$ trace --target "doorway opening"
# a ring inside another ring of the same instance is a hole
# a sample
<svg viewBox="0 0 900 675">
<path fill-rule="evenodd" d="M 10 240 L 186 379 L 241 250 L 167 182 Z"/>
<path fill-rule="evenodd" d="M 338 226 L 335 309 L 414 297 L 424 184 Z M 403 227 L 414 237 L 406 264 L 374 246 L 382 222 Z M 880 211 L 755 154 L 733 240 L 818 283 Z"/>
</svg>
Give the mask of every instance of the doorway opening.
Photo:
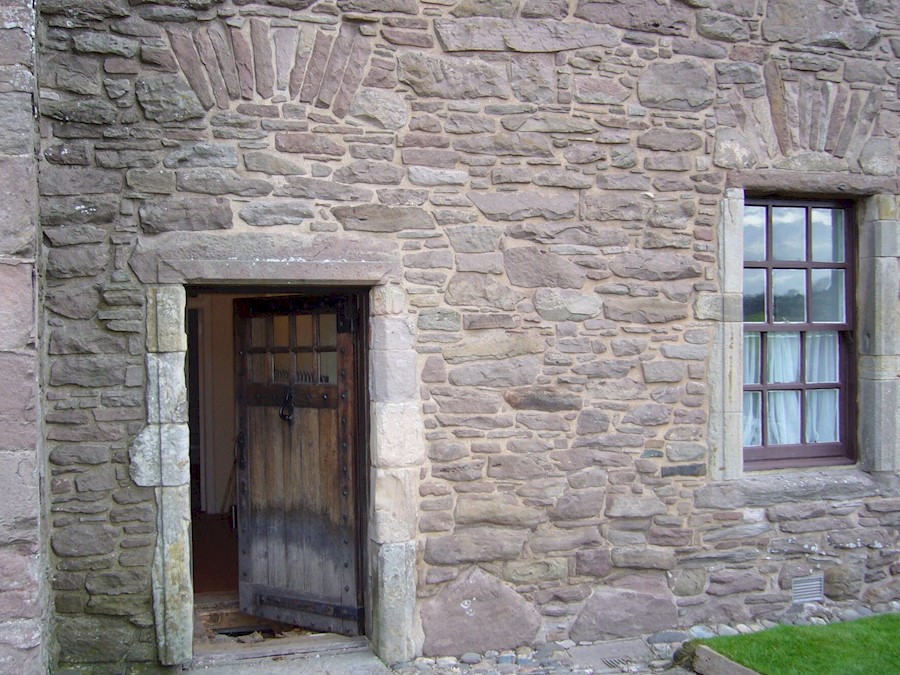
<svg viewBox="0 0 900 675">
<path fill-rule="evenodd" d="M 204 643 L 255 642 L 266 636 L 313 635 L 320 646 L 325 633 L 359 637 L 366 633 L 364 555 L 367 503 L 367 404 L 366 369 L 367 291 L 188 287 L 185 321 L 188 340 L 186 365 L 190 438 L 192 557 L 195 617 L 195 655 Z"/>
</svg>

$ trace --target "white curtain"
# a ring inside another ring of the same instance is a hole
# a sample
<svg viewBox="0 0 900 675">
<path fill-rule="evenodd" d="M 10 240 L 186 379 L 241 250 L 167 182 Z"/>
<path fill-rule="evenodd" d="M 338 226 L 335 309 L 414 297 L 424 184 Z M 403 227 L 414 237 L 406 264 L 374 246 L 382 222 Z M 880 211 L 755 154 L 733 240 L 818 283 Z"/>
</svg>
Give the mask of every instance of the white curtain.
<svg viewBox="0 0 900 675">
<path fill-rule="evenodd" d="M 743 392 L 743 447 L 762 445 L 761 430 L 761 392 Z M 744 334 L 743 341 L 743 383 L 748 384 L 760 384 L 761 364 L 760 333 L 749 332 Z"/>
<path fill-rule="evenodd" d="M 806 404 L 806 438 L 808 442 L 815 443 L 835 442 L 839 440 L 839 394 L 838 389 L 808 390 Z M 839 366 L 838 332 L 809 332 L 806 336 L 806 382 L 823 383 L 837 382 Z"/>
<path fill-rule="evenodd" d="M 769 391 L 767 403 L 767 443 L 772 445 L 797 444 L 801 442 L 801 433 L 800 392 L 790 390 Z M 798 382 L 800 378 L 800 332 L 772 332 L 767 334 L 767 373 L 769 384 Z"/>
</svg>

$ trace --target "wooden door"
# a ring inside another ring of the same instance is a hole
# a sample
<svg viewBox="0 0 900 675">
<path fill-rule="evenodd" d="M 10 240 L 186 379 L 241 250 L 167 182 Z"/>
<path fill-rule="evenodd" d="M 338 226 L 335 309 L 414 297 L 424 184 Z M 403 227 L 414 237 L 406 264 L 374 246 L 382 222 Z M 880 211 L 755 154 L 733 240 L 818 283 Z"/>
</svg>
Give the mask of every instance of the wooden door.
<svg viewBox="0 0 900 675">
<path fill-rule="evenodd" d="M 362 593 L 359 570 L 360 512 L 356 386 L 358 374 L 354 328 L 358 320 L 355 297 L 342 295 L 316 298 L 298 297 L 259 298 L 235 301 L 239 370 L 238 394 L 240 418 L 238 487 L 239 523 L 240 606 L 243 612 L 317 630 L 357 636 L 363 629 Z"/>
</svg>

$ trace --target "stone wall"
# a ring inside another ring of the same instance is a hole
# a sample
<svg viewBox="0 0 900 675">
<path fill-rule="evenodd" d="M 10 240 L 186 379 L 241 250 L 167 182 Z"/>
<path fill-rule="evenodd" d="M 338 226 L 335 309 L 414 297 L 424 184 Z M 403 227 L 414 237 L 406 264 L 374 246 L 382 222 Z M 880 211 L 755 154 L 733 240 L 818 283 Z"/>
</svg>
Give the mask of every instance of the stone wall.
<svg viewBox="0 0 900 675">
<path fill-rule="evenodd" d="M 44 414 L 52 495 L 52 577 L 57 643 L 70 661 L 155 660 L 159 655 L 150 577 L 157 536 L 157 494 L 129 475 L 129 448 L 148 424 L 147 375 L 147 292 L 129 262 L 135 248 L 223 249 L 241 238 L 265 266 L 267 241 L 289 238 L 319 270 L 368 250 L 401 260 L 391 296 L 413 326 L 426 456 L 420 463 L 416 521 L 419 625 L 407 638 L 427 653 L 455 653 L 570 637 L 579 641 L 631 635 L 679 624 L 773 618 L 790 609 L 790 579 L 824 570 L 829 601 L 881 605 L 900 597 L 897 531 L 900 500 L 896 475 L 847 469 L 714 481 L 710 448 L 710 353 L 720 316 L 707 309 L 722 293 L 717 242 L 726 186 L 776 189 L 785 194 L 883 194 L 894 209 L 884 227 L 897 229 L 900 26 L 888 0 L 624 0 L 620 2 L 536 0 L 273 0 L 266 2 L 196 0 L 40 2 L 41 219 L 46 262 Z M 140 273 L 162 282 L 171 269 L 160 265 Z M 191 254 L 175 276 L 189 279 Z"/>
<path fill-rule="evenodd" d="M 41 647 L 47 643 L 46 568 L 46 520 L 43 515 L 44 462 L 41 456 L 38 380 L 39 367 L 36 310 L 37 285 L 37 165 L 34 152 L 36 143 L 34 111 L 34 12 L 31 1 L 3 0 L 0 4 L 0 295 L 0 422 L 0 548 L 0 670 L 7 672 L 41 673 L 46 671 L 47 653 Z"/>
</svg>

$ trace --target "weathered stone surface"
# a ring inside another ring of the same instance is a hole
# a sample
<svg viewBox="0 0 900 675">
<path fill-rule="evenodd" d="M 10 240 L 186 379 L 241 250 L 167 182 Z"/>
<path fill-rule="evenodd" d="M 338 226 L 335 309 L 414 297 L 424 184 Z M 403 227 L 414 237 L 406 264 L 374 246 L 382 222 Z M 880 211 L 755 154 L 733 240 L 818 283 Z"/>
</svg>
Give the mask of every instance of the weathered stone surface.
<svg viewBox="0 0 900 675">
<path fill-rule="evenodd" d="M 414 0 L 339 0 L 338 5 L 341 10 L 347 12 L 351 12 L 370 13 L 374 12 L 381 13 L 392 13 L 415 14 L 418 12 L 418 3 Z M 309 0 L 304 0 L 304 2 L 309 2 Z"/>
<path fill-rule="evenodd" d="M 671 593 L 663 581 L 652 578 L 638 578 L 625 579 L 616 583 L 616 587 L 607 587 L 596 590 L 576 619 L 570 633 L 572 639 L 592 641 L 625 637 L 650 633 L 669 628 L 677 624 L 677 610 Z"/>
<path fill-rule="evenodd" d="M 610 494 L 607 498 L 607 502 L 605 512 L 608 517 L 648 517 L 668 513 L 665 504 L 653 495 L 644 496 L 624 494 Z"/>
<path fill-rule="evenodd" d="M 527 334 L 511 334 L 504 331 L 485 332 L 478 341 L 449 346 L 444 349 L 443 354 L 448 363 L 457 364 L 477 360 L 504 359 L 530 354 L 540 353 L 543 349 L 543 344 L 539 337 L 533 333 Z"/>
<path fill-rule="evenodd" d="M 863 587 L 864 572 L 860 565 L 848 564 L 840 564 L 824 569 L 824 586 L 825 594 L 829 599 L 837 601 L 848 600 L 858 600 Z"/>
<path fill-rule="evenodd" d="M 600 27 L 576 23 L 536 20 L 523 21 L 494 18 L 470 18 L 457 20 L 435 20 L 435 32 L 445 51 L 505 51 L 510 50 L 520 52 L 556 52 L 596 46 L 611 47 L 617 45 L 618 37 L 615 32 L 607 26 Z"/>
<path fill-rule="evenodd" d="M 333 174 L 334 180 L 341 183 L 363 183 L 385 185 L 397 185 L 402 181 L 404 174 L 403 168 L 388 162 L 384 162 L 368 159 L 362 159 L 341 168 Z"/>
<path fill-rule="evenodd" d="M 650 212 L 650 206 L 637 195 L 601 194 L 589 194 L 584 198 L 583 215 L 586 219 L 604 222 L 609 221 L 644 221 Z"/>
<path fill-rule="evenodd" d="M 109 261 L 109 254 L 108 247 L 104 244 L 84 244 L 52 249 L 48 254 L 46 271 L 50 278 L 67 279 L 97 275 L 105 269 Z"/>
<path fill-rule="evenodd" d="M 763 577 L 753 571 L 723 570 L 710 573 L 707 594 L 721 596 L 744 592 L 765 590 L 766 583 Z"/>
<path fill-rule="evenodd" d="M 504 251 L 504 262 L 509 279 L 513 285 L 530 288 L 549 287 L 567 289 L 579 289 L 585 284 L 586 275 L 582 268 L 570 262 L 561 256 L 546 252 L 536 247 L 518 247 Z"/>
<path fill-rule="evenodd" d="M 454 513 L 455 523 L 463 525 L 492 525 L 531 528 L 546 520 L 546 514 L 540 509 L 519 505 L 514 498 L 478 497 L 462 498 L 458 500 Z"/>
<path fill-rule="evenodd" d="M 502 133 L 486 135 L 477 135 L 461 138 L 453 143 L 453 147 L 457 150 L 469 153 L 508 156 L 525 156 L 548 157 L 552 154 L 550 141 L 545 135 L 527 132 L 518 132 L 514 133 Z"/>
<path fill-rule="evenodd" d="M 151 120 L 162 123 L 171 122 L 181 122 L 205 116 L 206 111 L 194 92 L 183 78 L 177 75 L 163 74 L 143 76 L 138 78 L 135 83 L 135 92 L 139 103 L 146 117 Z"/>
<path fill-rule="evenodd" d="M 139 211 L 142 230 L 151 234 L 174 231 L 194 231 L 220 229 L 227 229 L 233 227 L 231 208 L 227 198 L 206 198 L 174 197 L 162 200 L 148 200 L 140 206 Z"/>
<path fill-rule="evenodd" d="M 406 102 L 399 95 L 374 89 L 361 89 L 353 100 L 349 110 L 349 115 L 381 129 L 398 130 L 404 127 L 408 121 L 409 115 Z"/>
<path fill-rule="evenodd" d="M 670 570 L 674 568 L 676 564 L 674 551 L 669 549 L 646 547 L 636 547 L 616 546 L 611 551 L 612 564 L 616 567 L 624 568 Z"/>
<path fill-rule="evenodd" d="M 880 33 L 876 25 L 867 20 L 847 15 L 838 7 L 822 7 L 814 0 L 770 0 L 766 9 L 766 16 L 761 25 L 761 31 L 764 39 L 771 42 L 786 41 L 791 43 L 848 49 L 864 49 L 870 46 Z"/>
<path fill-rule="evenodd" d="M 680 254 L 635 251 L 624 254 L 614 259 L 610 264 L 610 269 L 619 276 L 627 278 L 635 278 L 647 281 L 668 281 L 698 277 L 701 273 L 701 267 L 693 258 Z"/>
<path fill-rule="evenodd" d="M 714 101 L 714 87 L 706 69 L 699 61 L 684 60 L 668 63 L 651 64 L 638 80 L 638 97 L 642 105 L 651 108 L 682 111 L 698 111 L 706 108 Z"/>
<path fill-rule="evenodd" d="M 405 230 L 426 230 L 435 229 L 435 224 L 431 216 L 421 208 L 413 207 L 397 207 L 378 205 L 363 205 L 359 206 L 341 206 L 333 209 L 334 215 L 345 229 L 374 232 L 397 232 Z"/>
<path fill-rule="evenodd" d="M 114 550 L 116 545 L 115 530 L 111 527 L 102 523 L 77 523 L 64 528 L 60 529 L 51 536 L 51 545 L 54 551 L 58 555 L 69 557 L 79 557 L 108 554 Z"/>
<path fill-rule="evenodd" d="M 52 118 L 65 122 L 70 122 L 101 125 L 106 125 L 114 123 L 118 116 L 116 109 L 110 104 L 101 100 L 74 100 L 50 101 L 42 106 L 42 113 Z"/>
<path fill-rule="evenodd" d="M 579 0 L 575 13 L 576 17 L 598 24 L 605 24 L 636 31 L 642 31 L 668 35 L 686 36 L 691 32 L 691 10 L 680 3 L 662 6 L 654 4 L 649 4 L 640 0 L 623 0 L 611 3 L 604 0 Z"/>
<path fill-rule="evenodd" d="M 316 155 L 323 155 L 339 157 L 346 153 L 346 148 L 327 136 L 319 134 L 280 132 L 275 134 L 275 148 L 282 152 L 298 153 Z"/>
<path fill-rule="evenodd" d="M 194 169 L 183 169 L 176 172 L 176 184 L 179 190 L 204 194 L 217 195 L 235 195 L 245 197 L 256 197 L 265 196 L 271 193 L 274 185 L 266 180 L 247 178 L 238 172 L 225 169 L 211 168 L 196 168 Z"/>
<path fill-rule="evenodd" d="M 74 4 L 66 0 L 47 0 L 41 3 L 40 11 L 44 14 L 63 14 L 71 16 L 95 18 L 99 19 L 113 17 L 125 17 L 129 15 L 130 11 L 129 3 L 125 0 L 88 0 Z"/>
<path fill-rule="evenodd" d="M 438 537 L 430 537 L 426 540 L 424 557 L 427 563 L 440 565 L 499 560 L 512 560 L 518 558 L 527 537 L 527 532 L 508 528 L 488 527 L 472 527 L 450 535 Z"/>
<path fill-rule="evenodd" d="M 582 398 L 577 395 L 559 391 L 553 387 L 541 386 L 522 389 L 514 389 L 507 392 L 504 398 L 511 407 L 518 410 L 539 410 L 547 412 L 557 412 L 567 410 L 579 410 L 582 406 Z"/>
<path fill-rule="evenodd" d="M 422 607 L 422 623 L 425 636 L 424 653 L 430 655 L 462 654 L 469 651 L 482 652 L 492 649 L 509 649 L 533 642 L 541 623 L 540 615 L 524 598 L 495 577 L 474 565 Z"/>
<path fill-rule="evenodd" d="M 704 37 L 715 40 L 720 40 L 728 42 L 739 42 L 746 41 L 750 36 L 749 28 L 740 18 L 728 13 L 705 10 L 697 13 L 697 32 Z"/>
<path fill-rule="evenodd" d="M 552 66 L 552 62 L 542 56 L 523 56 L 510 61 L 510 84 L 513 92 L 517 99 L 521 101 L 536 103 L 550 103 L 555 99 L 557 82 L 556 72 Z"/>
<path fill-rule="evenodd" d="M 593 77 L 575 76 L 574 81 L 574 99 L 580 103 L 607 105 L 621 104 L 631 96 L 631 90 L 623 86 L 616 79 L 601 77 Z"/>
<path fill-rule="evenodd" d="M 703 144 L 702 138 L 695 133 L 687 131 L 675 131 L 660 129 L 653 129 L 638 136 L 637 143 L 638 147 L 658 151 L 675 152 L 679 153 L 699 149 Z"/>
<path fill-rule="evenodd" d="M 539 359 L 524 356 L 499 361 L 462 366 L 450 370 L 449 377 L 450 384 L 461 386 L 479 386 L 501 388 L 529 385 L 533 383 L 540 369 Z"/>
<path fill-rule="evenodd" d="M 243 155 L 244 165 L 248 171 L 256 171 L 270 175 L 297 175 L 306 173 L 305 168 L 300 164 L 291 160 L 278 155 L 262 152 L 248 152 Z"/>
<path fill-rule="evenodd" d="M 463 305 L 485 307 L 490 307 L 510 312 L 525 297 L 524 293 L 511 288 L 493 277 L 477 273 L 458 273 L 452 277 L 448 285 L 445 297 L 449 305 Z"/>
<path fill-rule="evenodd" d="M 551 219 L 564 218 L 571 218 L 575 216 L 577 204 L 577 198 L 573 195 L 566 194 L 558 196 L 552 196 L 535 192 L 526 192 L 522 193 L 469 193 L 469 198 L 489 219 L 497 221 L 502 220 L 510 221 L 533 217 L 542 217 Z"/>
<path fill-rule="evenodd" d="M 433 97 L 448 99 L 468 99 L 494 96 L 504 98 L 510 94 L 508 77 L 505 71 L 495 66 L 479 61 L 464 58 L 442 59 L 418 52 L 407 52 L 400 55 L 398 62 L 398 77 L 400 81 L 406 83 L 420 96 Z"/>
<path fill-rule="evenodd" d="M 235 168 L 238 164 L 237 150 L 233 145 L 222 143 L 194 143 L 180 148 L 168 154 L 164 160 L 164 166 L 168 168 L 203 167 Z"/>
<path fill-rule="evenodd" d="M 371 190 L 359 187 L 337 184 L 332 181 L 296 176 L 290 176 L 287 180 L 287 186 L 276 189 L 275 196 L 281 196 L 314 199 L 324 199 L 340 201 L 369 201 L 372 197 Z"/>
<path fill-rule="evenodd" d="M 893 176 L 897 170 L 896 158 L 897 154 L 896 142 L 886 138 L 870 138 L 865 144 L 860 152 L 859 163 L 865 174 L 877 176 Z"/>
<path fill-rule="evenodd" d="M 728 169 L 749 169 L 757 165 L 757 159 L 754 150 L 744 134 L 739 128 L 721 127 L 716 132 L 716 139 L 713 160 L 716 166 Z"/>
<path fill-rule="evenodd" d="M 315 216 L 311 205 L 307 202 L 291 200 L 265 202 L 255 201 L 239 211 L 239 217 L 249 224 L 259 227 L 266 227 L 282 225 L 298 225 Z"/>
<path fill-rule="evenodd" d="M 596 296 L 587 296 L 575 291 L 553 288 L 541 288 L 535 293 L 534 300 L 535 309 L 543 319 L 551 321 L 583 321 L 597 316 L 602 310 L 602 300 Z"/>
</svg>

